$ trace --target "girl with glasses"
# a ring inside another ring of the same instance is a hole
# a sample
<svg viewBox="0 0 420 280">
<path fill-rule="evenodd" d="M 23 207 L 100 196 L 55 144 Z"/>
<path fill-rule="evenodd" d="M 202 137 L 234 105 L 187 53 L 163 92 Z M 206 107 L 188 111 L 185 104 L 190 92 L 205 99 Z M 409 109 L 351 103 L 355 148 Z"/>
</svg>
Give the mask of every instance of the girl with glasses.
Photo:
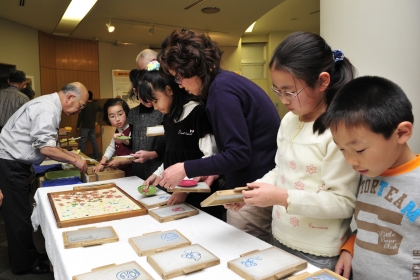
<svg viewBox="0 0 420 280">
<path fill-rule="evenodd" d="M 320 35 L 304 32 L 297 32 L 289 36 L 277 46 L 269 65 L 271 78 L 273 85 L 272 89 L 289 111 L 283 119 L 278 133 L 277 142 L 276 167 L 260 179 L 246 185 L 253 190 L 243 191 L 245 204 L 263 207 L 273 206 L 272 227 L 274 245 L 299 257 L 318 267 L 334 270 L 342 246 L 350 234 L 350 222 L 354 210 L 359 176 L 346 161 L 335 144 L 329 130 L 320 136 L 312 131 L 318 127 L 323 114 L 339 88 L 354 78 L 355 69 L 341 51 L 333 51 Z"/>
</svg>

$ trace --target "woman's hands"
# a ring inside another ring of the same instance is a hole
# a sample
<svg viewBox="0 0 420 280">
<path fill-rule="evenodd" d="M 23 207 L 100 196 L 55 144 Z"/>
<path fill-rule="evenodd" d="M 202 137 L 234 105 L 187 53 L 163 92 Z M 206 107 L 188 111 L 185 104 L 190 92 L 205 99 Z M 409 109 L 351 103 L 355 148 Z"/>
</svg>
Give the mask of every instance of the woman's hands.
<svg viewBox="0 0 420 280">
<path fill-rule="evenodd" d="M 179 184 L 186 176 L 186 173 L 184 167 L 184 163 L 177 163 L 165 169 L 162 175 L 163 178 L 161 179 L 159 184 L 163 187 L 167 189 L 169 189 L 173 188 Z"/>
</svg>

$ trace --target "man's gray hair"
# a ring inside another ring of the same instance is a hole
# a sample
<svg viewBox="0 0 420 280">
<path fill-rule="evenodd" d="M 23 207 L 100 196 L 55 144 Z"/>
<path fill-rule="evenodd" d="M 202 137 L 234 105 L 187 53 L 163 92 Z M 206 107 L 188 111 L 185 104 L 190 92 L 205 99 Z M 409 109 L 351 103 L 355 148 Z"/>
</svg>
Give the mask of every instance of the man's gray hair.
<svg viewBox="0 0 420 280">
<path fill-rule="evenodd" d="M 137 55 L 136 59 L 136 63 L 138 63 L 140 59 L 144 62 L 148 62 L 146 64 L 150 62 L 157 57 L 157 52 L 153 50 L 149 49 L 144 49 Z"/>
<path fill-rule="evenodd" d="M 66 95 L 69 93 L 72 93 L 76 95 L 80 98 L 81 98 L 81 87 L 76 83 L 70 83 L 66 85 L 60 90 Z"/>
</svg>

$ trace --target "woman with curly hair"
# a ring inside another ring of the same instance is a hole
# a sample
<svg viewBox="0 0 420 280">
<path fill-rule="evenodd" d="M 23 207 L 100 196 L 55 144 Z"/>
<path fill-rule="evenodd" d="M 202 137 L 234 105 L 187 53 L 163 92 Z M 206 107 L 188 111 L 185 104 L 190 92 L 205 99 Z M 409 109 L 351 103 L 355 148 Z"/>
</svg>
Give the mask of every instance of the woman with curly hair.
<svg viewBox="0 0 420 280">
<path fill-rule="evenodd" d="M 227 189 L 243 186 L 247 183 L 260 178 L 267 172 L 275 167 L 274 160 L 276 149 L 276 137 L 280 122 L 279 116 L 272 102 L 266 93 L 258 86 L 251 81 L 235 73 L 223 70 L 220 67 L 222 53 L 215 43 L 207 35 L 184 29 L 180 31 L 175 31 L 167 38 L 166 45 L 159 55 L 161 66 L 160 73 L 165 77 L 172 79 L 189 93 L 204 98 L 206 102 L 206 111 L 212 125 L 214 135 L 219 153 L 210 157 L 174 164 L 163 172 L 160 185 L 166 188 L 172 188 L 179 184 L 185 176 L 191 177 L 217 175 L 225 175 Z M 271 207 L 260 208 L 247 205 L 239 211 L 227 210 L 227 222 L 232 225 L 266 241 L 271 239 Z"/>
</svg>

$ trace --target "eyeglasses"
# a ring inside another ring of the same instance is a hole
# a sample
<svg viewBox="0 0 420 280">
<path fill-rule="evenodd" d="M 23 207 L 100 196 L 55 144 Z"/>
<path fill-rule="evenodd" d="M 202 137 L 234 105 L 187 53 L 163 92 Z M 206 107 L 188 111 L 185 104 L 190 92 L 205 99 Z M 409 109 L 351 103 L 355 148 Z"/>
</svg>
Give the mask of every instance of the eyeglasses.
<svg viewBox="0 0 420 280">
<path fill-rule="evenodd" d="M 283 93 L 273 85 L 271 88 L 272 91 L 276 93 L 278 97 L 282 97 L 283 96 L 288 99 L 290 100 L 294 100 L 307 86 L 305 86 L 300 90 L 296 93 L 290 92 L 283 92 Z"/>
<path fill-rule="evenodd" d="M 174 82 L 178 84 L 179 85 L 183 84 L 182 83 L 182 81 L 183 79 L 178 75 L 174 77 Z"/>
<path fill-rule="evenodd" d="M 79 104 L 80 105 L 80 109 L 84 109 L 86 105 L 87 104 L 84 104 L 80 103 L 79 99 L 76 99 L 76 97 L 74 97 Z"/>
</svg>

